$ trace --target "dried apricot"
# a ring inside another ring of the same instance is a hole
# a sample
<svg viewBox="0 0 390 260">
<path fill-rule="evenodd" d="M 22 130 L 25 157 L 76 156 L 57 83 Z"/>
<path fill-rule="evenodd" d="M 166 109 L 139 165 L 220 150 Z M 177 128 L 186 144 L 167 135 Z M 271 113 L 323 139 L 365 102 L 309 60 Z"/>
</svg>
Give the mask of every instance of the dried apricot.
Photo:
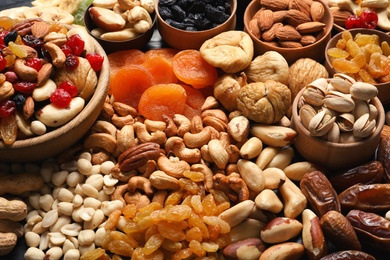
<svg viewBox="0 0 390 260">
<path fill-rule="evenodd" d="M 181 85 L 171 83 L 173 84 L 157 84 L 147 89 L 142 95 L 139 102 L 138 109 L 139 113 L 148 119 L 155 120 L 163 120 L 162 117 L 163 115 L 167 115 L 171 117 L 175 114 L 182 114 L 184 110 L 186 102 L 187 96 L 185 89 Z"/>
<path fill-rule="evenodd" d="M 160 48 L 158 49 L 151 49 L 145 52 L 145 55 L 146 59 L 149 59 L 157 56 L 167 58 L 165 59 L 171 60 L 179 51 L 178 49 L 170 48 Z"/>
<path fill-rule="evenodd" d="M 124 103 L 137 108 L 140 99 L 145 90 L 155 84 L 155 80 L 151 74 L 148 70 L 141 66 L 135 65 L 128 65 L 118 70 L 111 78 L 110 81 L 110 90 L 115 100 L 116 101 Z"/>
<path fill-rule="evenodd" d="M 217 79 L 218 75 L 216 68 L 211 65 L 204 60 L 198 50 L 182 50 L 176 54 L 173 58 L 173 68 L 174 72 L 179 80 L 196 88 L 202 88 L 213 85 Z"/>
<path fill-rule="evenodd" d="M 171 83 L 175 83 L 179 82 L 173 70 L 172 63 L 171 61 L 166 58 L 162 56 L 154 56 L 146 59 L 144 63 L 142 63 L 142 66 L 146 68 L 153 76 L 155 80 L 156 84 Z"/>
<path fill-rule="evenodd" d="M 124 50 L 111 53 L 107 55 L 108 60 L 110 64 L 110 75 L 112 75 L 118 70 L 123 67 L 127 65 L 133 64 L 138 65 L 142 64 L 146 59 L 145 53 L 140 50 L 136 49 L 131 49 L 127 50 Z"/>
<path fill-rule="evenodd" d="M 183 84 L 180 85 L 185 89 L 187 96 L 186 105 L 187 105 L 185 109 L 183 114 L 190 119 L 191 119 L 196 115 L 200 115 L 201 113 L 201 108 L 204 103 L 205 99 L 203 93 L 199 90 L 187 85 Z"/>
</svg>

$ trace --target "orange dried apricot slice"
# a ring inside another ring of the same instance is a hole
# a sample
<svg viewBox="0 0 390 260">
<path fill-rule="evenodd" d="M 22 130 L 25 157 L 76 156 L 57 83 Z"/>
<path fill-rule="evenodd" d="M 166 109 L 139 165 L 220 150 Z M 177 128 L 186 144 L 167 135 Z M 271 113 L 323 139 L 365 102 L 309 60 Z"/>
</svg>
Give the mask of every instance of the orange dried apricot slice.
<svg viewBox="0 0 390 260">
<path fill-rule="evenodd" d="M 143 116 L 148 119 L 155 120 L 163 120 L 162 116 L 167 115 L 171 117 L 175 114 L 183 114 L 186 102 L 187 96 L 185 89 L 181 85 L 172 83 L 170 84 L 157 84 L 147 89 L 142 95 L 139 102 L 138 107 L 138 112 Z"/>
<path fill-rule="evenodd" d="M 124 50 L 111 53 L 107 55 L 108 60 L 110 64 L 110 75 L 112 75 L 119 69 L 127 65 L 139 65 L 143 63 L 146 59 L 145 53 L 140 50 L 136 49 L 130 49 L 128 50 Z"/>
<path fill-rule="evenodd" d="M 216 68 L 205 61 L 198 50 L 182 50 L 176 54 L 173 58 L 173 70 L 179 80 L 196 88 L 203 88 L 207 86 L 213 85 L 217 79 L 218 75 Z"/>
<path fill-rule="evenodd" d="M 148 70 L 141 66 L 137 65 L 128 65 L 118 70 L 111 78 L 110 81 L 110 91 L 114 97 L 115 101 L 121 102 L 129 105 L 137 109 L 141 96 L 145 90 L 155 84 L 154 78 Z"/>
<path fill-rule="evenodd" d="M 158 49 L 151 49 L 145 52 L 145 55 L 146 59 L 152 58 L 157 56 L 167 58 L 165 59 L 171 60 L 179 51 L 178 49 L 170 48 L 160 48 Z"/>
<path fill-rule="evenodd" d="M 187 95 L 186 106 L 183 114 L 190 119 L 191 119 L 196 115 L 200 115 L 201 113 L 201 108 L 205 100 L 203 94 L 200 90 L 192 88 L 193 87 L 183 84 L 180 85 L 185 89 Z"/>
<path fill-rule="evenodd" d="M 172 63 L 171 61 L 163 56 L 161 56 L 155 55 L 155 56 L 147 58 L 145 62 L 141 64 L 144 67 L 151 73 L 155 80 L 156 84 L 171 83 L 175 83 L 179 82 L 173 70 Z"/>
</svg>

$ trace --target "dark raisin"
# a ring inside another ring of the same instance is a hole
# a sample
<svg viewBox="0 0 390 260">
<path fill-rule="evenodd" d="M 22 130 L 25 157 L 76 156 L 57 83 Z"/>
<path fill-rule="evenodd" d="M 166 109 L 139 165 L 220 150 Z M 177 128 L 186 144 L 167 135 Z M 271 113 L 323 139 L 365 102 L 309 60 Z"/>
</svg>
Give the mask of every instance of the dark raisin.
<svg viewBox="0 0 390 260">
<path fill-rule="evenodd" d="M 186 16 L 186 12 L 179 6 L 178 5 L 175 5 L 171 6 L 171 11 L 175 20 L 180 22 L 183 21 Z"/>
<path fill-rule="evenodd" d="M 193 18 L 189 17 L 185 17 L 187 18 L 184 18 L 183 23 L 190 25 L 193 25 L 190 27 L 193 27 L 195 23 L 195 19 L 192 17 Z"/>
<path fill-rule="evenodd" d="M 15 95 L 12 99 L 12 100 L 15 104 L 17 108 L 18 109 L 22 109 L 25 103 L 26 99 L 23 94 L 19 93 Z"/>
<path fill-rule="evenodd" d="M 195 2 L 189 7 L 187 11 L 190 12 L 195 13 L 199 13 L 204 12 L 205 7 L 206 5 L 205 3 L 200 1 L 197 1 Z"/>
<path fill-rule="evenodd" d="M 228 15 L 222 11 L 220 9 L 209 4 L 207 4 L 205 10 L 205 14 L 207 18 L 216 23 L 221 24 L 225 22 L 229 17 L 229 15 Z"/>
<path fill-rule="evenodd" d="M 38 51 L 43 47 L 44 43 L 42 40 L 34 36 L 34 35 L 29 34 L 22 37 L 22 39 L 23 43 L 28 46 L 33 48 Z"/>
<path fill-rule="evenodd" d="M 167 7 L 163 6 L 165 7 L 160 7 L 159 9 L 159 13 L 162 19 L 164 20 L 168 19 L 172 19 L 174 18 L 172 13 L 169 7 Z"/>
<path fill-rule="evenodd" d="M 165 22 L 173 27 L 178 28 L 176 29 L 186 30 L 184 29 L 188 26 L 186 24 L 179 22 L 176 21 L 171 19 L 167 19 L 166 21 L 165 19 Z"/>
<path fill-rule="evenodd" d="M 177 5 L 178 5 L 184 9 L 186 10 L 187 9 L 194 3 L 197 1 L 194 0 L 178 0 Z"/>
<path fill-rule="evenodd" d="M 17 31 L 12 31 L 8 33 L 4 38 L 4 44 L 7 45 L 8 45 L 8 43 L 12 41 L 13 42 L 17 39 L 18 33 Z"/>
<path fill-rule="evenodd" d="M 72 70 L 76 69 L 77 68 L 79 64 L 79 60 L 77 56 L 73 54 L 70 54 L 66 56 L 66 58 L 65 65 L 67 69 Z"/>
<path fill-rule="evenodd" d="M 199 30 L 206 30 L 211 28 L 211 21 L 202 15 L 199 14 L 195 19 L 195 27 Z"/>
<path fill-rule="evenodd" d="M 177 1 L 175 0 L 160 0 L 158 4 L 160 5 L 158 6 L 168 6 L 176 4 Z"/>
<path fill-rule="evenodd" d="M 196 27 L 192 26 L 189 26 L 184 29 L 187 31 L 195 31 L 193 32 L 198 31 Z"/>
</svg>

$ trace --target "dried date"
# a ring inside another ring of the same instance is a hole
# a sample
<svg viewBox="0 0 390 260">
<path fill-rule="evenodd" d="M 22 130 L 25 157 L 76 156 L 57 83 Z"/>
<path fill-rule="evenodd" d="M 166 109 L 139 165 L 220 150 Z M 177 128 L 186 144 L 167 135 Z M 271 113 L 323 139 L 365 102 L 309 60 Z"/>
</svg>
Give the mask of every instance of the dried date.
<svg viewBox="0 0 390 260">
<path fill-rule="evenodd" d="M 344 250 L 346 251 L 341 251 L 335 252 L 321 258 L 321 260 L 375 260 L 375 257 L 362 251 L 354 250 Z"/>
<path fill-rule="evenodd" d="M 364 243 L 373 247 L 381 249 L 381 250 L 390 251 L 390 221 L 377 214 L 371 212 L 367 212 L 359 210 L 352 210 L 346 215 L 346 219 L 347 218 L 354 228 L 356 233 L 360 239 L 360 240 L 366 242 Z"/>
<path fill-rule="evenodd" d="M 353 168 L 346 171 L 333 174 L 327 176 L 332 185 L 335 190 L 339 193 L 343 191 L 351 186 L 359 183 L 364 184 L 368 184 L 379 183 L 383 182 L 384 178 L 384 168 L 381 162 L 377 161 L 378 160 L 374 160 L 359 166 Z"/>
<path fill-rule="evenodd" d="M 356 184 L 345 190 L 339 194 L 340 203 L 343 211 L 349 211 L 353 209 L 359 209 L 364 211 L 373 212 L 382 212 L 390 210 L 390 184 L 385 184 L 381 183 L 379 184 Z"/>
<path fill-rule="evenodd" d="M 377 159 L 382 163 L 387 182 L 390 182 L 390 136 L 385 135 L 387 136 L 382 135 L 378 148 L 377 155 Z"/>
<path fill-rule="evenodd" d="M 321 227 L 326 239 L 332 242 L 337 249 L 342 250 L 361 250 L 361 246 L 360 242 L 352 225 L 346 217 L 339 212 L 331 210 L 321 217 L 320 222 Z"/>
<path fill-rule="evenodd" d="M 314 212 L 321 218 L 327 211 L 334 210 L 339 212 L 341 211 L 341 207 L 338 195 L 332 186 L 328 179 L 322 172 L 318 171 L 314 171 L 304 175 L 300 182 L 300 187 L 302 192 L 305 196 L 309 204 Z"/>
</svg>

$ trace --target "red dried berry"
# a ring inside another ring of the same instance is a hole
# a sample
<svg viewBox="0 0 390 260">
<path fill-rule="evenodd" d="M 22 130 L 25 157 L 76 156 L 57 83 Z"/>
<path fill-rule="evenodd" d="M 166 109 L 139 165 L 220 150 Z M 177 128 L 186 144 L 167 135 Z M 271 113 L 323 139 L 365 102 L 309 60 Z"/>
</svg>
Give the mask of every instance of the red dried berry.
<svg viewBox="0 0 390 260">
<path fill-rule="evenodd" d="M 68 81 L 63 81 L 65 82 L 60 83 L 58 87 L 58 88 L 63 89 L 70 94 L 71 97 L 75 97 L 78 93 L 78 89 L 75 85 Z"/>
<path fill-rule="evenodd" d="M 65 65 L 67 69 L 72 70 L 77 68 L 79 64 L 79 61 L 78 57 L 73 54 L 70 54 L 66 56 L 66 58 Z"/>
<path fill-rule="evenodd" d="M 2 49 L 6 47 L 6 44 L 4 42 L 4 38 L 9 32 L 5 30 L 1 31 L 0 32 L 0 49 Z"/>
<path fill-rule="evenodd" d="M 0 72 L 4 70 L 6 66 L 6 61 L 2 55 L 0 53 Z"/>
<path fill-rule="evenodd" d="M 97 72 L 100 71 L 104 60 L 104 57 L 96 53 L 90 53 L 86 55 L 86 58 L 89 62 L 93 70 Z"/>
<path fill-rule="evenodd" d="M 23 94 L 27 95 L 31 94 L 36 87 L 36 83 L 32 82 L 17 82 L 13 84 L 14 89 L 19 92 Z"/>
<path fill-rule="evenodd" d="M 79 34 L 75 34 L 71 36 L 70 36 L 67 41 L 66 44 L 68 46 L 72 49 L 74 55 L 79 56 L 81 55 L 84 49 L 85 42 L 82 39 Z"/>
<path fill-rule="evenodd" d="M 63 52 L 64 52 L 65 56 L 68 56 L 69 54 L 73 54 L 73 53 L 72 49 L 67 45 L 65 44 L 60 47 Z"/>
<path fill-rule="evenodd" d="M 361 28 L 362 26 L 362 24 L 359 16 L 355 15 L 351 15 L 346 19 L 345 24 L 346 29 Z"/>
<path fill-rule="evenodd" d="M 64 108 L 68 107 L 72 99 L 71 95 L 64 89 L 60 88 L 58 88 L 51 94 L 50 98 L 50 102 L 51 100 L 52 104 L 60 108 Z"/>
<path fill-rule="evenodd" d="M 360 19 L 363 27 L 369 29 L 375 29 L 377 25 L 378 21 L 378 16 L 376 12 L 368 9 L 365 9 L 360 15 Z"/>
<path fill-rule="evenodd" d="M 4 100 L 0 102 L 0 118 L 3 118 L 12 115 L 16 110 L 16 106 L 14 102 L 10 100 Z"/>
<path fill-rule="evenodd" d="M 26 62 L 25 65 L 33 68 L 37 71 L 39 71 L 42 67 L 43 64 L 42 63 L 41 59 L 37 58 L 29 58 L 25 60 L 27 61 Z"/>
</svg>

